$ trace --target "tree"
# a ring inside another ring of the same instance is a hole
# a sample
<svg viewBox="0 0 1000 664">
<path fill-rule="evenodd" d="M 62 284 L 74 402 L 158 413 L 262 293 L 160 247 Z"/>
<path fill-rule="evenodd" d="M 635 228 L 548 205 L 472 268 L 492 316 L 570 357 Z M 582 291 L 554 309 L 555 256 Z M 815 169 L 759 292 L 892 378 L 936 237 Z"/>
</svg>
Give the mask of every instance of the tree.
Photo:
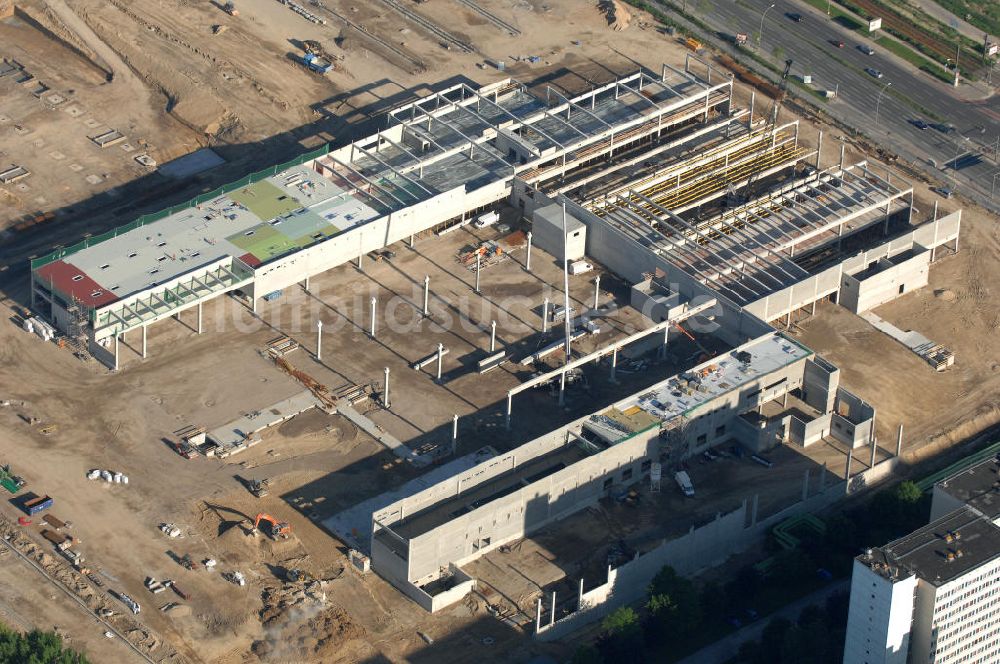
<svg viewBox="0 0 1000 664">
<path fill-rule="evenodd" d="M 589 644 L 578 647 L 569 664 L 604 664 L 605 661 L 600 652 L 595 646 Z"/>
<path fill-rule="evenodd" d="M 915 482 L 907 480 L 902 482 L 896 487 L 895 494 L 896 499 L 901 503 L 911 505 L 918 503 L 924 494 Z"/>
<path fill-rule="evenodd" d="M 687 638 L 693 629 L 700 623 L 702 615 L 698 593 L 691 581 L 678 575 L 672 567 L 664 566 L 652 581 L 648 590 L 647 607 L 651 612 L 659 638 Z"/>
<path fill-rule="evenodd" d="M 33 630 L 25 634 L 20 634 L 0 625 L 0 664 L 88 664 L 88 660 L 81 654 L 71 650 L 63 648 L 61 638 L 56 633 Z"/>
<path fill-rule="evenodd" d="M 605 661 L 638 662 L 643 661 L 642 653 L 643 637 L 642 629 L 638 615 L 631 607 L 624 606 L 617 609 L 604 618 L 602 625 L 603 634 L 599 642 L 600 653 Z"/>
</svg>

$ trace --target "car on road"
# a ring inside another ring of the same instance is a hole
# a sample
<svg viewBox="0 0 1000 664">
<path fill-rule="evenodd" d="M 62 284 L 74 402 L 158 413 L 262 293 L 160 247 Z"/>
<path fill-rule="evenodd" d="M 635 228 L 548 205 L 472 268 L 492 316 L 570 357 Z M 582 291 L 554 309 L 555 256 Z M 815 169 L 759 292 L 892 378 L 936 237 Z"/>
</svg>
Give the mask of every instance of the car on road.
<svg viewBox="0 0 1000 664">
<path fill-rule="evenodd" d="M 881 79 L 883 77 L 883 73 L 881 71 L 871 67 L 865 69 L 866 73 L 877 79 Z"/>
<path fill-rule="evenodd" d="M 951 125 L 943 123 L 933 123 L 928 126 L 942 133 L 947 134 L 953 131 L 954 127 Z"/>
<path fill-rule="evenodd" d="M 925 130 L 931 126 L 927 122 L 920 118 L 916 118 L 909 121 L 915 127 L 921 130 Z"/>
<path fill-rule="evenodd" d="M 857 49 L 866 55 L 871 56 L 875 55 L 875 50 L 871 47 L 865 44 L 858 44 Z"/>
<path fill-rule="evenodd" d="M 939 187 L 931 190 L 933 191 L 941 196 L 946 199 L 951 199 L 953 196 L 953 192 L 951 189 L 943 187 Z"/>
<path fill-rule="evenodd" d="M 785 14 L 787 18 L 797 23 L 802 22 L 803 18 L 801 14 L 797 13 L 789 12 Z"/>
<path fill-rule="evenodd" d="M 836 47 L 841 49 L 845 47 L 845 42 L 841 40 L 836 39 L 832 39 L 831 38 L 830 43 Z"/>
</svg>

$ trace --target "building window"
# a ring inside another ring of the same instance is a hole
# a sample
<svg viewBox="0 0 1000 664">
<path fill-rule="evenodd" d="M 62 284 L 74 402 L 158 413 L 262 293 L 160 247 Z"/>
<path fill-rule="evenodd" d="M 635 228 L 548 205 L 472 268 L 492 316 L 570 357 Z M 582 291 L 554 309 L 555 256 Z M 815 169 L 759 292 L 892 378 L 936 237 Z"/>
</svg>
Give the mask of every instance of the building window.
<svg viewBox="0 0 1000 664">
<path fill-rule="evenodd" d="M 647 460 L 642 462 L 641 467 L 641 472 L 646 472 L 650 470 L 651 468 L 652 461 L 651 460 Z"/>
<path fill-rule="evenodd" d="M 633 472 L 632 468 L 626 468 L 622 473 L 622 481 L 626 481 L 632 478 Z"/>
<path fill-rule="evenodd" d="M 707 442 L 707 434 L 702 434 L 697 437 L 696 441 L 696 445 L 700 446 L 706 444 Z"/>
<path fill-rule="evenodd" d="M 613 483 L 613 478 L 609 477 L 604 481 L 603 486 L 604 489 L 610 489 Z"/>
<path fill-rule="evenodd" d="M 716 427 L 715 434 L 716 438 L 718 438 L 724 436 L 726 432 L 726 428 L 725 425 L 720 426 Z"/>
</svg>

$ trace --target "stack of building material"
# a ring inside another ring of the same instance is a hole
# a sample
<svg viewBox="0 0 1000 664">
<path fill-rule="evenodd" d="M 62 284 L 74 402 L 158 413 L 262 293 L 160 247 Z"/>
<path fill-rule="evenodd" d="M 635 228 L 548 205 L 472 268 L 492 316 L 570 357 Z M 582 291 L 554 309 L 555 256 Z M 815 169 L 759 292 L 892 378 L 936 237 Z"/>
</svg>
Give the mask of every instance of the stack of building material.
<svg viewBox="0 0 1000 664">
<path fill-rule="evenodd" d="M 24 320 L 22 325 L 24 330 L 29 332 L 33 332 L 46 341 L 52 340 L 55 336 L 55 328 L 40 318 L 34 317 Z"/>
</svg>

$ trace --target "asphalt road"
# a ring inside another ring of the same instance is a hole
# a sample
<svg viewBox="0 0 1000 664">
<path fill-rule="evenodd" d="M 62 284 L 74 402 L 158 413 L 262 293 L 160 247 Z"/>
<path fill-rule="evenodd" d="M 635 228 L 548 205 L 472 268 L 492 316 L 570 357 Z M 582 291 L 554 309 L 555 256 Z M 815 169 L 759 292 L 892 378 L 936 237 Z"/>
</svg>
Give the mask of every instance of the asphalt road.
<svg viewBox="0 0 1000 664">
<path fill-rule="evenodd" d="M 792 77 L 811 74 L 815 88 L 838 90 L 837 100 L 824 102 L 792 84 L 790 92 L 869 136 L 874 142 L 885 145 L 909 161 L 920 163 L 930 175 L 953 183 L 952 188 L 986 205 L 989 201 L 993 173 L 1000 172 L 1000 165 L 987 159 L 953 172 L 947 165 L 957 156 L 977 148 L 976 143 L 994 145 L 1000 136 L 1000 99 L 968 102 L 956 97 L 954 89 L 882 49 L 872 39 L 846 29 L 805 2 L 779 1 L 768 11 L 771 0 L 703 0 L 695 11 L 701 20 L 724 36 L 744 32 L 751 38 L 742 50 L 717 38 L 714 45 L 734 54 L 749 47 L 781 69 L 785 58 L 793 59 Z M 935 114 L 957 130 L 947 135 L 930 128 L 921 131 L 910 122 L 919 117 L 933 123 Z M 881 71 L 884 76 L 878 80 L 864 71 L 868 66 Z M 876 53 L 870 57 L 857 48 L 860 44 L 873 47 Z M 786 13 L 800 13 L 801 23 L 789 19 Z M 756 46 L 762 18 L 764 22 L 760 47 Z M 781 59 L 774 57 L 776 47 L 781 48 Z M 843 40 L 844 49 L 833 44 Z M 889 88 L 879 95 L 888 82 Z M 664 7 L 670 15 L 677 14 Z"/>
<path fill-rule="evenodd" d="M 811 605 L 823 605 L 828 597 L 838 592 L 848 592 L 850 588 L 850 580 L 842 580 L 831 584 L 786 606 L 771 614 L 763 617 L 753 623 L 738 630 L 678 662 L 678 664 L 718 664 L 726 661 L 737 654 L 741 644 L 748 641 L 759 640 L 765 627 L 775 618 L 784 618 L 794 623 L 803 609 Z"/>
</svg>

